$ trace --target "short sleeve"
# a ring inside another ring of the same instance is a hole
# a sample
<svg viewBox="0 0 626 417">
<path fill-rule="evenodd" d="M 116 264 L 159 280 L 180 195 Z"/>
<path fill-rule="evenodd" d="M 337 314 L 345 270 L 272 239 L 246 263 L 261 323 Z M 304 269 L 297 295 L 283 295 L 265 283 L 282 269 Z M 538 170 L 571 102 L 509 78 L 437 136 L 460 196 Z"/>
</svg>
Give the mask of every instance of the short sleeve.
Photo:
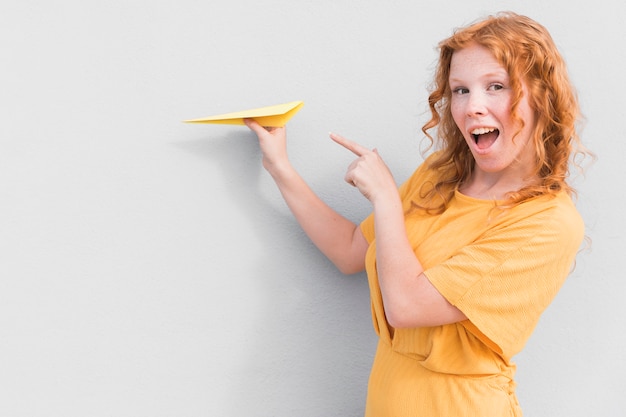
<svg viewBox="0 0 626 417">
<path fill-rule="evenodd" d="M 532 333 L 542 313 L 554 298 L 570 271 L 584 234 L 584 224 L 573 206 L 560 211 L 557 206 L 489 230 L 472 244 L 462 248 L 449 259 L 425 271 L 425 275 L 446 299 L 461 310 L 469 318 L 466 328 L 508 358 L 520 351 Z"/>
</svg>

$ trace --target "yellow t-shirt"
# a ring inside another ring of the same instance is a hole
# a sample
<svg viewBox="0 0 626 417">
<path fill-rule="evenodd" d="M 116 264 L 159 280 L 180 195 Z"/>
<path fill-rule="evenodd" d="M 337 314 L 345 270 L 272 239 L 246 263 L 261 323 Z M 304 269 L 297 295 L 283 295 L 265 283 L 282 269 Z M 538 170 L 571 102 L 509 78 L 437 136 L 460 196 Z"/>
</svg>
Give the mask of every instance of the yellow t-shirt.
<svg viewBox="0 0 626 417">
<path fill-rule="evenodd" d="M 404 217 L 408 236 L 429 280 L 449 302 L 459 308 L 469 319 L 462 322 L 429 328 L 394 329 L 386 321 L 376 268 L 376 245 L 372 215 L 361 224 L 361 230 L 370 244 L 366 257 L 366 266 L 371 293 L 373 324 L 380 339 L 369 382 L 365 417 L 486 417 L 521 416 L 513 379 L 516 368 L 510 359 L 522 349 L 535 327 L 541 314 L 553 299 L 569 273 L 584 235 L 584 224 L 567 193 L 536 198 L 504 211 L 494 208 L 494 201 L 475 199 L 456 192 L 445 211 L 440 214 L 427 214 L 423 211 L 412 210 Z M 425 162 L 399 190 L 406 212 L 412 201 L 420 201 L 420 187 L 432 181 L 434 173 L 426 168 Z"/>
</svg>

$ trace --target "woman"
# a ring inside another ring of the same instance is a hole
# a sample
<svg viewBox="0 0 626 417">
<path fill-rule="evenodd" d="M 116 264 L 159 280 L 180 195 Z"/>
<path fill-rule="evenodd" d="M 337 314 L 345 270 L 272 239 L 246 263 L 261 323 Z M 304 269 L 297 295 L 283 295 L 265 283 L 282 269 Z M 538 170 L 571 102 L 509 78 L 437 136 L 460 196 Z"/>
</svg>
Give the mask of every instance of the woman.
<svg viewBox="0 0 626 417">
<path fill-rule="evenodd" d="M 563 61 L 546 29 L 527 17 L 505 12 L 457 31 L 440 44 L 440 57 L 429 102 L 432 119 L 422 128 L 426 134 L 435 127 L 439 146 L 399 189 L 379 154 L 333 133 L 331 138 L 357 155 L 344 178 L 371 202 L 374 212 L 358 226 L 340 216 L 316 196 L 288 162 L 285 128 L 265 129 L 250 119 L 245 122 L 259 137 L 264 166 L 273 177 L 295 217 L 318 248 L 345 274 L 367 270 L 372 300 L 374 327 L 380 339 L 369 382 L 365 416 L 522 416 L 515 393 L 513 356 L 523 348 L 545 308 L 549 305 L 569 273 L 584 234 L 584 225 L 570 197 L 574 190 L 566 182 L 571 157 L 581 148 L 575 126 L 580 111 Z"/>
</svg>

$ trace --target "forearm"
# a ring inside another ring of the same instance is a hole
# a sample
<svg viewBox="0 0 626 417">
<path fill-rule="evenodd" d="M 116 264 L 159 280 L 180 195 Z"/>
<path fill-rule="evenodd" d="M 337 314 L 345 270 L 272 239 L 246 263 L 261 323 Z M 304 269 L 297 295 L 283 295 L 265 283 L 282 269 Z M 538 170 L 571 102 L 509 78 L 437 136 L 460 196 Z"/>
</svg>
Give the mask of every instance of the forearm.
<svg viewBox="0 0 626 417">
<path fill-rule="evenodd" d="M 318 249 L 336 265 L 338 269 L 345 273 L 355 273 L 363 270 L 365 250 L 356 239 L 357 230 L 358 226 L 332 209 L 318 197 L 289 163 L 285 163 L 281 166 L 268 167 L 268 171 L 272 176 L 289 208 L 304 231 Z"/>
<path fill-rule="evenodd" d="M 418 292 L 418 278 L 423 271 L 422 265 L 417 258 L 408 239 L 405 227 L 402 205 L 397 193 L 388 197 L 381 203 L 374 206 L 374 212 L 377 254 L 377 268 L 379 283 L 388 320 L 392 325 L 400 322 L 406 317 L 415 313 L 419 307 L 416 303 L 416 296 Z"/>
<path fill-rule="evenodd" d="M 403 210 L 399 199 L 390 198 L 382 204 L 375 205 L 374 209 L 377 249 L 377 264 L 378 278 L 386 314 L 387 320 L 394 328 L 426 327 L 442 325 L 461 321 L 467 318 L 459 309 L 449 303 L 430 282 L 424 273 L 424 268 L 415 254 L 406 232 Z"/>
<path fill-rule="evenodd" d="M 264 128 L 252 119 L 244 119 L 245 124 L 257 134 L 263 155 L 263 165 L 273 178 L 282 194 L 285 201 L 304 231 L 318 248 L 344 273 L 353 273 L 363 270 L 367 243 L 356 225 L 334 211 L 320 199 L 316 195 L 294 169 L 288 159 L 286 148 L 286 132 L 284 127 L 278 128 Z"/>
</svg>

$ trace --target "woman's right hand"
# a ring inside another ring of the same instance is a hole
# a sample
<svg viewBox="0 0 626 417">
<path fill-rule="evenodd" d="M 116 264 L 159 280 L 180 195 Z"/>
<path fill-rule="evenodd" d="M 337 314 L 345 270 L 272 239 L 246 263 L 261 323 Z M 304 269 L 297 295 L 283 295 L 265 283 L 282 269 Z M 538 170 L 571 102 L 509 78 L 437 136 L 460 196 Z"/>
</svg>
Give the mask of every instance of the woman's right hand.
<svg viewBox="0 0 626 417">
<path fill-rule="evenodd" d="M 258 136 L 260 146 L 263 156 L 263 166 L 271 174 L 289 165 L 286 147 L 286 127 L 264 127 L 254 120 L 255 119 L 244 119 L 244 123 Z"/>
</svg>

